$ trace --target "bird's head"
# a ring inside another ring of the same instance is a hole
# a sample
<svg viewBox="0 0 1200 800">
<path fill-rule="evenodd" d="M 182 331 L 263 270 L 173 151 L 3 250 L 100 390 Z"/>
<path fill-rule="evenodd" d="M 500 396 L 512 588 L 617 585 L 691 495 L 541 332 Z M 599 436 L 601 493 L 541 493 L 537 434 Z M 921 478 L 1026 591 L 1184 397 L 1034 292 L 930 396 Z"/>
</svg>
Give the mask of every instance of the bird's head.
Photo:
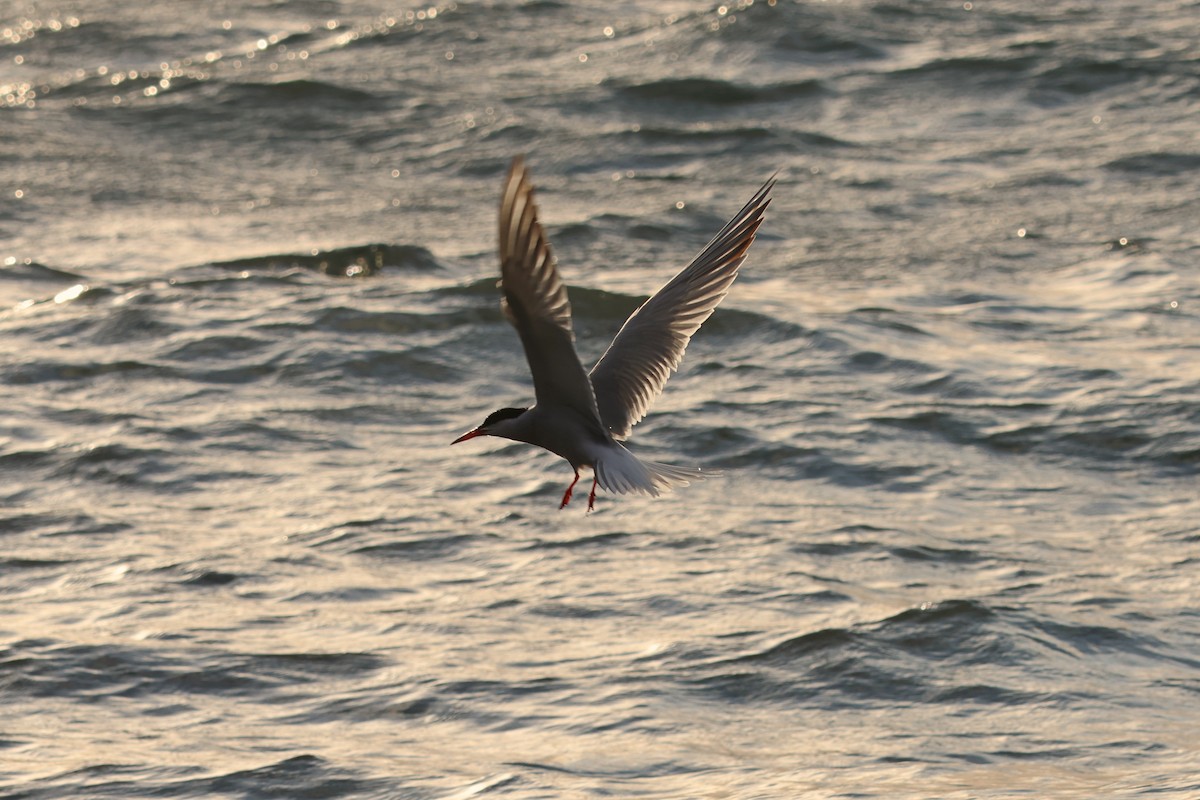
<svg viewBox="0 0 1200 800">
<path fill-rule="evenodd" d="M 451 444 L 456 444 L 480 436 L 505 436 L 512 428 L 514 421 L 523 415 L 527 409 L 523 408 L 502 408 L 488 415 L 481 425 L 456 439 Z"/>
</svg>

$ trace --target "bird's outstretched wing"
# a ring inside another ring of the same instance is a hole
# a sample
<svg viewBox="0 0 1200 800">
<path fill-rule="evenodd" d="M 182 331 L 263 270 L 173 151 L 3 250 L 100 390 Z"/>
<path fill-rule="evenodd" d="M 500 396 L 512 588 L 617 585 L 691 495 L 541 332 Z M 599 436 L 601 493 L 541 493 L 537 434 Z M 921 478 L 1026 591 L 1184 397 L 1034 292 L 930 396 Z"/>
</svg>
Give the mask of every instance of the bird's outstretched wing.
<svg viewBox="0 0 1200 800">
<path fill-rule="evenodd" d="M 565 285 L 560 279 L 550 247 L 539 222 L 528 172 L 521 157 L 513 160 L 504 185 L 499 217 L 499 253 L 501 268 L 502 307 L 519 334 L 531 370 L 537 403 L 542 406 L 567 406 L 598 426 L 599 418 L 591 384 L 575 350 L 570 306 Z"/>
<path fill-rule="evenodd" d="M 590 373 L 601 421 L 615 438 L 628 437 L 633 426 L 643 418 L 681 361 L 691 337 L 708 318 L 727 292 L 737 274 L 770 202 L 769 194 L 775 182 L 773 176 L 709 243 L 695 259 L 632 314 Z"/>
</svg>

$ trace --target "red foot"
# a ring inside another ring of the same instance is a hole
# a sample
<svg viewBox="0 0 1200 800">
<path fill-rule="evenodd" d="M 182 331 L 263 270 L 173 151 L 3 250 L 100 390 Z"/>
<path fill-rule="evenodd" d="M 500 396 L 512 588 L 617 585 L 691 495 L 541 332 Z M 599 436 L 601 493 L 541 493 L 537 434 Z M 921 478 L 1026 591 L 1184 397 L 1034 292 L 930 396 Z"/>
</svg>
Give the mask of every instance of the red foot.
<svg viewBox="0 0 1200 800">
<path fill-rule="evenodd" d="M 571 499 L 574 487 L 578 481 L 580 476 L 578 471 L 576 468 L 574 479 L 565 492 L 560 506 L 560 510 L 566 507 Z"/>
<path fill-rule="evenodd" d="M 597 484 L 597 479 L 594 475 L 593 484 L 589 496 L 587 512 L 591 512 L 594 508 Z"/>
</svg>

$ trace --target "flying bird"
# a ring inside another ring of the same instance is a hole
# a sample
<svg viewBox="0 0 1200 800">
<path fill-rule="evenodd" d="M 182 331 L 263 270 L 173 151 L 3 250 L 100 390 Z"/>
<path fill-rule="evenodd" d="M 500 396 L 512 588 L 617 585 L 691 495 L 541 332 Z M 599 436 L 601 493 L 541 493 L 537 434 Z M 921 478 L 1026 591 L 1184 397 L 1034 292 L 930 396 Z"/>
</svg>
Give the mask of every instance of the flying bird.
<svg viewBox="0 0 1200 800">
<path fill-rule="evenodd" d="M 533 380 L 536 404 L 527 408 L 502 408 L 488 415 L 481 425 L 456 439 L 452 444 L 483 436 L 494 436 L 539 446 L 569 461 L 575 477 L 564 493 L 560 508 L 567 507 L 583 467 L 594 470 L 587 511 L 594 508 L 597 485 L 609 492 L 656 495 L 707 477 L 701 470 L 641 460 L 621 444 L 647 412 L 682 359 L 689 340 L 728 292 L 762 221 L 775 180 L 773 176 L 686 267 L 632 313 L 590 373 L 585 370 L 576 351 L 569 298 L 538 216 L 529 174 L 522 157 L 514 158 L 504 183 L 499 216 L 499 241 L 501 306 L 522 342 Z"/>
</svg>

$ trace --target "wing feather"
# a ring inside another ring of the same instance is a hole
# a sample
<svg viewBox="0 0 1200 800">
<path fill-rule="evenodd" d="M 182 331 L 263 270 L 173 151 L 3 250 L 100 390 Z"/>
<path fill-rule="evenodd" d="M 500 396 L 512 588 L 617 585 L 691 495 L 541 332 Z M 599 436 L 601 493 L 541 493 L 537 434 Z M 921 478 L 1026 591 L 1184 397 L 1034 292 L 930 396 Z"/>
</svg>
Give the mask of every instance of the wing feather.
<svg viewBox="0 0 1200 800">
<path fill-rule="evenodd" d="M 570 303 L 545 234 L 538 220 L 532 185 L 522 157 L 513 159 L 501 199 L 499 222 L 499 253 L 501 268 L 502 307 L 520 337 L 531 372 L 538 406 L 569 406 L 600 429 L 599 417 L 590 381 L 575 350 Z"/>
<path fill-rule="evenodd" d="M 691 337 L 709 317 L 728 291 L 754 239 L 770 201 L 769 194 L 776 180 L 772 176 L 754 196 L 716 235 L 693 261 L 636 310 L 626 322 L 590 373 L 601 421 L 615 438 L 625 438 L 648 411 L 681 361 Z"/>
</svg>

